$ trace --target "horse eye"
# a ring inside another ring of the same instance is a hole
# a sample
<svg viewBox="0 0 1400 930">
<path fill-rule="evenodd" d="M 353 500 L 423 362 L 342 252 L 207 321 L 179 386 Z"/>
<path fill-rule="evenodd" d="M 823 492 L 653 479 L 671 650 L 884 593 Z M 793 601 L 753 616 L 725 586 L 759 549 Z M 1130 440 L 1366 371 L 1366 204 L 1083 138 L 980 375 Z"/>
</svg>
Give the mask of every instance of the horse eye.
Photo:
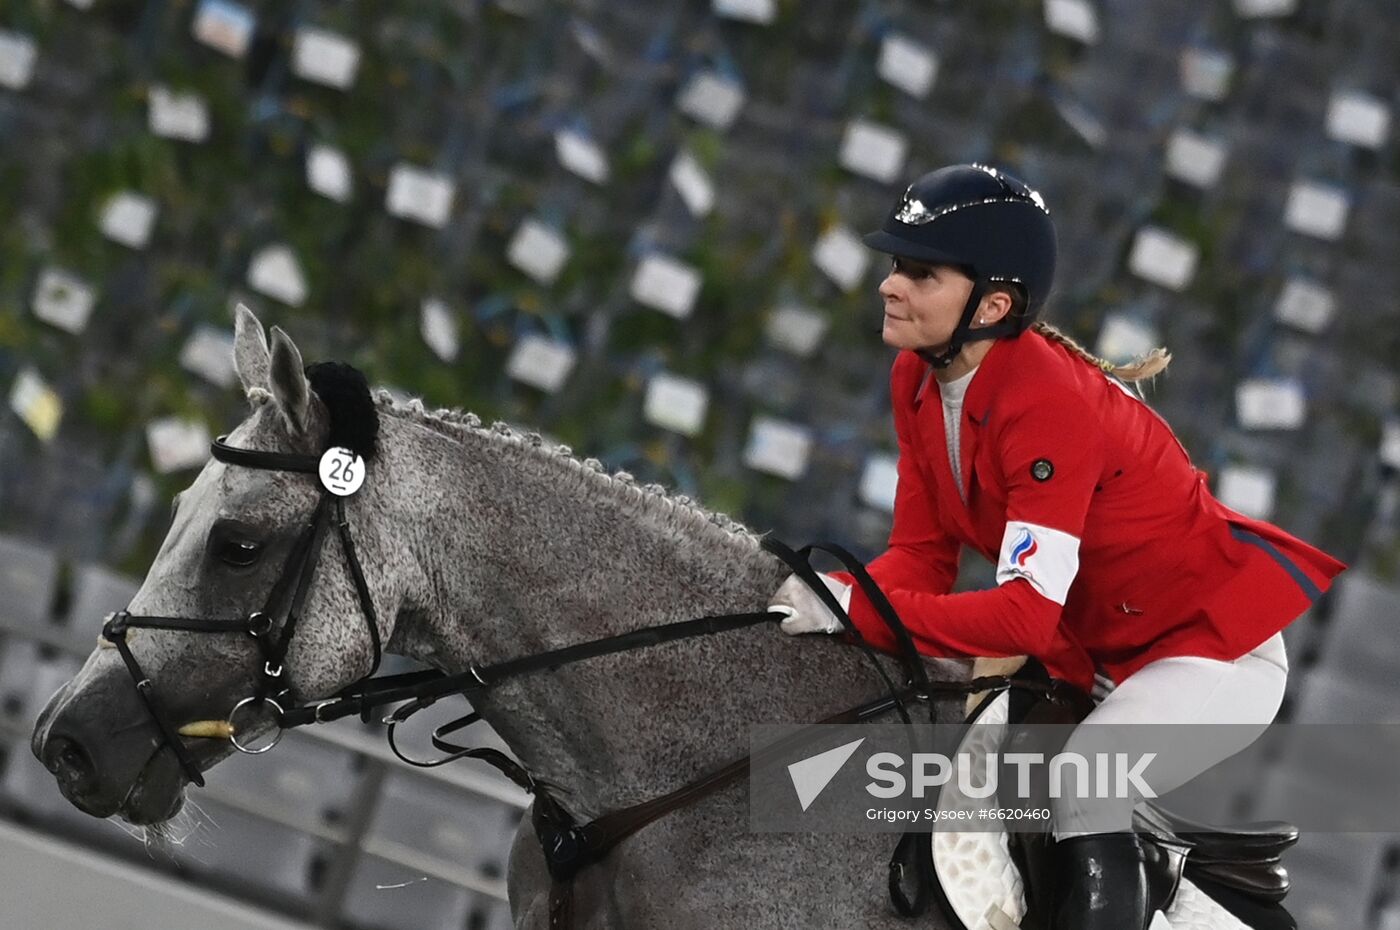
<svg viewBox="0 0 1400 930">
<path fill-rule="evenodd" d="M 228 564 L 238 567 L 246 567 L 256 562 L 262 549 L 258 544 L 241 541 L 230 540 L 220 544 L 218 552 L 219 558 Z"/>
</svg>

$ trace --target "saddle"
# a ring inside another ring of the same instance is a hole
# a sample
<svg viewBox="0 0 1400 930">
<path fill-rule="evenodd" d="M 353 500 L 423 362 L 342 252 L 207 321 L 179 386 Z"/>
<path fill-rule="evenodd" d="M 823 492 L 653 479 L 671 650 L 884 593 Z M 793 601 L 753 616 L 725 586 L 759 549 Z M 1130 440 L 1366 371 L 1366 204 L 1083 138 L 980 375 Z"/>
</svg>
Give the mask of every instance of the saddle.
<svg viewBox="0 0 1400 930">
<path fill-rule="evenodd" d="M 1284 851 L 1298 840 L 1299 830 L 1289 823 L 1274 821 L 1218 827 L 1174 814 L 1155 801 L 1146 801 L 1134 812 L 1134 826 L 1141 836 L 1154 906 L 1166 911 L 1175 898 L 1184 876 L 1249 927 L 1261 930 L 1294 930 L 1296 923 L 1280 903 L 1289 890 L 1289 875 L 1280 860 Z M 1048 834 L 1017 832 L 1008 834 L 1008 844 L 1025 889 L 1027 915 L 1021 925 L 1024 930 L 1038 930 L 1047 926 L 1053 868 L 1054 844 Z M 1094 707 L 1089 697 L 1070 688 L 1068 700 L 1050 701 L 1041 689 L 1009 689 L 1007 723 L 1078 724 Z M 1050 676 L 1039 662 L 1031 658 L 1011 679 L 1025 683 L 1050 683 Z M 1002 806 L 1048 807 L 1048 788 L 1042 783 L 1038 799 L 998 798 Z M 986 696 L 967 718 L 972 723 L 997 695 Z M 1017 751 L 1015 732 L 1002 747 L 1003 751 Z M 1061 747 L 1037 745 L 1036 750 L 1054 752 Z"/>
</svg>

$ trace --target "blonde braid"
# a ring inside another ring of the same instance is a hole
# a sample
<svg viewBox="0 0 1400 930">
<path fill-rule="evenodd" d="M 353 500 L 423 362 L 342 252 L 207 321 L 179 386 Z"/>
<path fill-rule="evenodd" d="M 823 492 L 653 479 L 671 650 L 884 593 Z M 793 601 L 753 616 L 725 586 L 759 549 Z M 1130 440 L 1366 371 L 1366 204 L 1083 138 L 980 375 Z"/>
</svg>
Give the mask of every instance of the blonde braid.
<svg viewBox="0 0 1400 930">
<path fill-rule="evenodd" d="M 1119 365 L 1092 354 L 1075 340 L 1052 325 L 1041 321 L 1035 321 L 1030 328 L 1052 341 L 1060 344 L 1086 362 L 1123 381 L 1131 383 L 1153 378 L 1167 368 L 1173 356 L 1165 349 L 1160 347 L 1154 348 L 1127 364 Z"/>
</svg>

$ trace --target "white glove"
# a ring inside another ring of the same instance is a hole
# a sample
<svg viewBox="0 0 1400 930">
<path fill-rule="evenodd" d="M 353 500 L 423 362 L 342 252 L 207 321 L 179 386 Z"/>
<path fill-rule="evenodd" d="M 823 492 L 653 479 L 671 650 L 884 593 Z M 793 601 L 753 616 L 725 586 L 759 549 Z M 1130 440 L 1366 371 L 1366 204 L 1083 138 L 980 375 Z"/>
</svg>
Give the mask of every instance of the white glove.
<svg viewBox="0 0 1400 930">
<path fill-rule="evenodd" d="M 844 630 L 840 621 L 827 607 L 816 593 L 795 574 L 790 574 L 773 596 L 768 606 L 769 611 L 787 613 L 788 617 L 780 622 L 780 629 L 791 635 L 814 632 L 833 634 Z M 851 586 L 825 574 L 818 572 L 818 576 L 837 599 L 843 610 L 848 610 L 851 596 Z"/>
</svg>

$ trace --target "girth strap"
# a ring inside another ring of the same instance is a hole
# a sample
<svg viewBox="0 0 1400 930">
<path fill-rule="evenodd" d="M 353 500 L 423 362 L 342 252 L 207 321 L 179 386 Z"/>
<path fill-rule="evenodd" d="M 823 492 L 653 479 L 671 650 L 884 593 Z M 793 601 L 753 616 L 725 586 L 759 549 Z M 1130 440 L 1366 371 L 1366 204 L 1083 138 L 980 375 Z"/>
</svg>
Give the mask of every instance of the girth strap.
<svg viewBox="0 0 1400 930">
<path fill-rule="evenodd" d="M 642 828 L 671 812 L 696 802 L 744 778 L 750 770 L 752 758 L 746 755 L 667 794 L 620 810 L 607 813 L 581 826 L 546 792 L 536 789 L 536 801 L 532 811 L 532 822 L 551 876 L 550 926 L 556 930 L 572 926 L 573 904 L 573 879 L 580 870 L 603 859 L 621 842 Z M 901 701 L 917 699 L 916 691 L 907 688 L 902 691 L 826 717 L 817 724 L 845 724 L 861 722 L 891 710 Z M 802 737 L 800 732 L 762 750 L 762 755 L 777 752 L 793 740 Z"/>
<path fill-rule="evenodd" d="M 931 832 L 910 831 L 903 833 L 889 861 L 888 893 L 895 908 L 903 917 L 918 917 L 925 911 L 933 897 L 933 877 L 932 838 Z M 914 891 L 912 898 L 907 894 L 904 887 L 906 880 L 912 880 Z"/>
</svg>

